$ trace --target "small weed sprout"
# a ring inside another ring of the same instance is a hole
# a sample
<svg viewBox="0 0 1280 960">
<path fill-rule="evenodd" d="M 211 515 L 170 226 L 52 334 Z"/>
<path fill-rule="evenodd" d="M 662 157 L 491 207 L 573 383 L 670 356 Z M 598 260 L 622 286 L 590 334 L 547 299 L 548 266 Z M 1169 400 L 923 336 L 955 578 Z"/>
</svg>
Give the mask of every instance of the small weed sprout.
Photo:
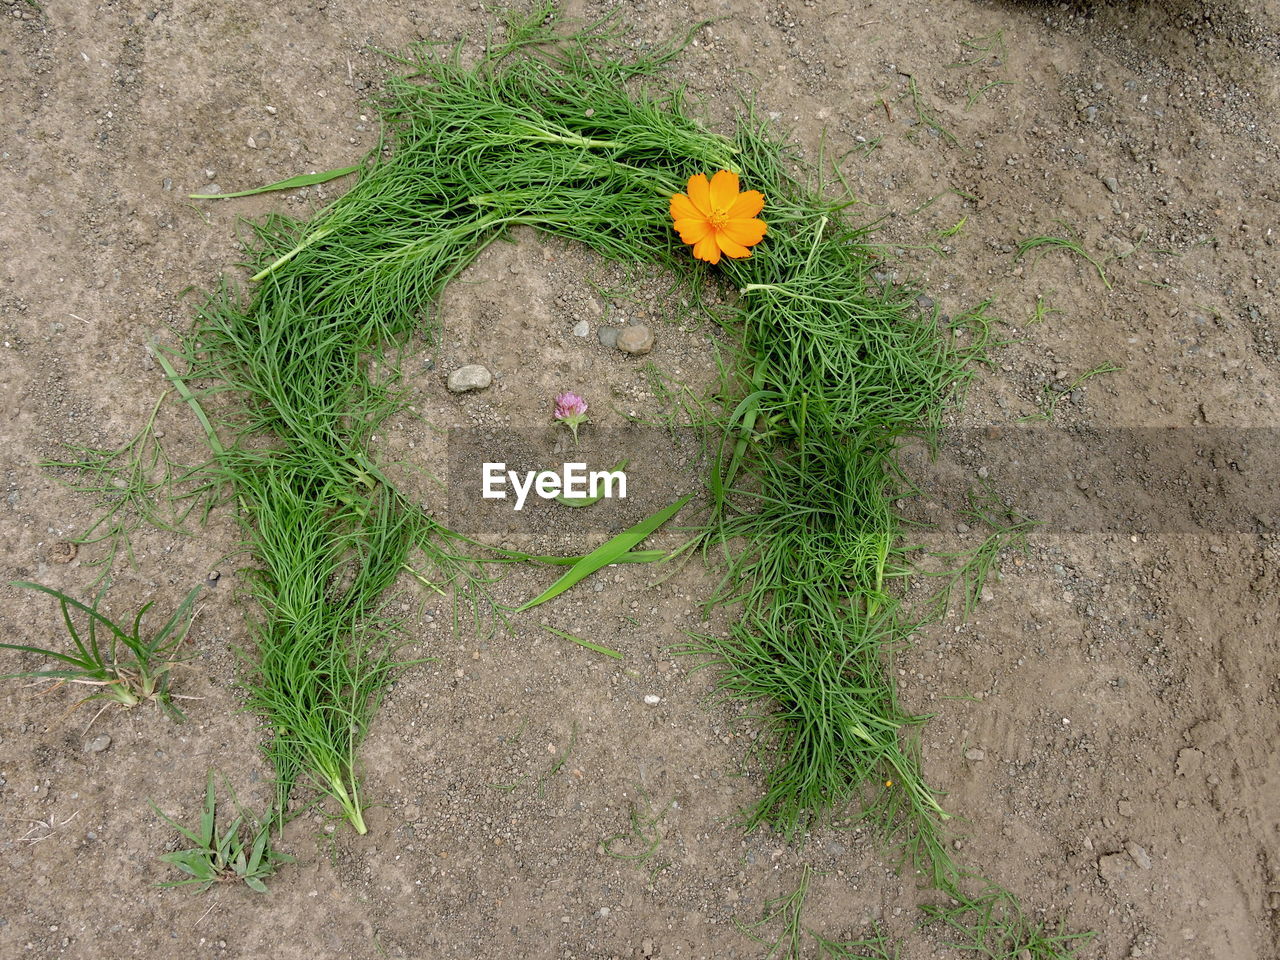
<svg viewBox="0 0 1280 960">
<path fill-rule="evenodd" d="M 1051 420 L 1059 403 L 1070 395 L 1079 387 L 1092 378 L 1102 375 L 1121 371 L 1123 367 L 1107 360 L 1097 366 L 1078 375 L 1064 386 L 1056 389 L 1052 386 L 1045 386 L 1043 398 L 1039 401 L 1042 408 L 1039 412 L 1021 417 L 1018 422 L 1046 421 Z"/>
<path fill-rule="evenodd" d="M 628 822 L 626 830 L 602 839 L 601 847 L 606 855 L 614 859 L 640 864 L 644 863 L 654 856 L 664 838 L 660 825 L 671 804 L 654 809 L 646 796 L 642 795 L 641 801 L 629 801 Z"/>
<path fill-rule="evenodd" d="M 1062 311 L 1050 305 L 1049 300 L 1057 291 L 1050 290 L 1042 294 L 1037 295 L 1032 314 L 1028 320 L 1028 324 L 1035 324 L 1042 323 L 1054 314 L 1060 314 Z"/>
<path fill-rule="evenodd" d="M 64 623 L 74 648 L 65 652 L 31 645 L 0 643 L 0 648 L 41 655 L 57 660 L 63 666 L 53 669 L 25 671 L 4 675 L 0 679 L 30 678 L 54 682 L 56 687 L 69 683 L 98 688 L 81 702 L 100 700 L 130 708 L 152 701 L 178 721 L 185 717 L 173 702 L 176 696 L 170 692 L 171 672 L 181 661 L 180 648 L 194 615 L 190 610 L 201 587 L 193 588 L 165 624 L 150 638 L 142 636 L 141 622 L 154 603 L 150 601 L 140 609 L 129 628 L 119 625 L 102 614 L 98 608 L 107 590 L 105 585 L 89 606 L 53 588 L 25 581 L 14 581 L 11 585 L 44 593 L 58 600 Z M 85 627 L 78 627 L 71 613 L 73 608 L 86 616 Z"/>
<path fill-rule="evenodd" d="M 161 855 L 160 859 L 177 867 L 186 876 L 178 880 L 161 883 L 160 887 L 194 886 L 202 892 L 216 884 L 242 882 L 255 892 L 266 893 L 265 879 L 273 875 L 278 864 L 294 862 L 292 857 L 272 849 L 270 833 L 273 822 L 272 817 L 255 818 L 243 808 L 224 777 L 224 785 L 230 796 L 237 814 L 224 829 L 217 824 L 217 802 L 215 794 L 214 773 L 209 771 L 204 802 L 197 831 L 187 829 L 165 814 L 152 802 L 152 808 L 161 819 L 195 845 L 190 848 Z"/>
<path fill-rule="evenodd" d="M 986 525 L 992 532 L 972 550 L 935 555 L 949 563 L 947 569 L 937 574 L 925 574 L 943 577 L 942 587 L 934 594 L 932 616 L 940 619 L 951 605 L 952 597 L 959 593 L 962 616 L 970 616 L 980 600 L 984 586 L 1002 554 L 1010 550 L 1026 550 L 1028 536 L 1040 523 L 1020 515 L 1006 506 L 988 484 L 980 490 L 969 490 L 967 497 L 969 506 L 959 513 L 971 526 Z"/>
</svg>

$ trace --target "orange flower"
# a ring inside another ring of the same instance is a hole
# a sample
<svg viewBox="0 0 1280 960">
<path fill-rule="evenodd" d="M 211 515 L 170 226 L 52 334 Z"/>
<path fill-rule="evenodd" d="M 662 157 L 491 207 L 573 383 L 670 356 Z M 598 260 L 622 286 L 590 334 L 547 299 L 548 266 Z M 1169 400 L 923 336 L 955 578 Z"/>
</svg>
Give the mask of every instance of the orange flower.
<svg viewBox="0 0 1280 960">
<path fill-rule="evenodd" d="M 766 233 L 766 223 L 755 216 L 762 210 L 765 197 L 758 191 L 739 192 L 739 178 L 737 174 L 721 169 L 709 182 L 705 175 L 697 174 L 688 179 L 687 194 L 676 194 L 671 198 L 670 209 L 675 228 L 683 242 L 693 245 L 693 256 L 714 264 L 718 263 L 722 253 L 732 258 L 750 257 L 749 247 L 759 242 Z"/>
</svg>

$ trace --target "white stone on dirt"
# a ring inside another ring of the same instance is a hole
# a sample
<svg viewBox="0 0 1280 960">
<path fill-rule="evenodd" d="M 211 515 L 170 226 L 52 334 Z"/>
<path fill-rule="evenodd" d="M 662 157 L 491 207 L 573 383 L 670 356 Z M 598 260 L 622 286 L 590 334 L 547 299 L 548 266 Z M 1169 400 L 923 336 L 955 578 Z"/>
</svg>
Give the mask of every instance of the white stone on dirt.
<svg viewBox="0 0 1280 960">
<path fill-rule="evenodd" d="M 84 746 L 84 751 L 92 753 L 99 753 L 103 752 L 109 748 L 112 742 L 112 738 L 109 735 L 103 734 L 91 741 Z"/>
<path fill-rule="evenodd" d="M 487 388 L 492 383 L 492 375 L 487 368 L 479 364 L 469 364 L 461 367 L 449 374 L 447 382 L 448 389 L 455 393 L 463 393 Z"/>
<path fill-rule="evenodd" d="M 652 706 L 658 705 L 661 701 L 660 696 L 651 694 L 644 697 L 644 702 L 649 705 Z"/>
</svg>

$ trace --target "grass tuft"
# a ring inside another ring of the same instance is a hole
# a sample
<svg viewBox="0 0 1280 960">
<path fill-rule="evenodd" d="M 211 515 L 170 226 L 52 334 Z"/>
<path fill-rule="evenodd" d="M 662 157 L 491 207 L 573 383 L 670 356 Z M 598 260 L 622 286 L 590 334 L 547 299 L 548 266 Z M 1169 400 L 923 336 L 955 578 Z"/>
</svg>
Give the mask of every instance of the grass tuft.
<svg viewBox="0 0 1280 960">
<path fill-rule="evenodd" d="M 734 921 L 740 932 L 755 942 L 769 948 L 763 960 L 801 960 L 805 955 L 803 945 L 806 940 L 813 941 L 817 951 L 813 956 L 830 960 L 897 960 L 900 952 L 889 937 L 874 923 L 869 937 L 843 940 L 829 938 L 804 923 L 803 915 L 813 875 L 812 869 L 805 864 L 797 887 L 790 893 L 765 901 L 762 919 L 749 924 Z M 769 927 L 775 928 L 774 935 L 760 932 Z"/>
<path fill-rule="evenodd" d="M 166 823 L 194 845 L 190 848 L 163 854 L 160 859 L 176 867 L 185 875 L 182 879 L 160 883 L 161 887 L 192 886 L 204 892 L 216 884 L 242 882 L 255 892 L 267 893 L 265 880 L 273 876 L 278 865 L 293 862 L 293 858 L 271 847 L 271 812 L 264 818 L 256 818 L 243 808 L 224 779 L 224 787 L 230 794 L 237 813 L 229 825 L 217 823 L 218 806 L 215 792 L 213 770 L 208 773 L 204 803 L 197 828 L 190 831 L 162 812 L 152 803 L 153 810 Z"/>
<path fill-rule="evenodd" d="M 108 587 L 104 586 L 89 605 L 53 588 L 32 582 L 16 581 L 10 585 L 35 590 L 55 598 L 59 604 L 62 619 L 73 647 L 65 652 L 31 645 L 0 643 L 0 648 L 45 656 L 61 664 L 57 668 L 17 672 L 0 679 L 29 678 L 63 684 L 81 685 L 97 690 L 79 702 L 100 701 L 129 709 L 152 701 L 176 720 L 185 719 L 169 688 L 173 669 L 185 658 L 179 653 L 193 617 L 192 606 L 201 587 L 193 587 L 170 618 L 150 637 L 144 636 L 141 623 L 153 604 L 144 604 L 128 627 L 115 623 L 98 609 Z M 84 615 L 84 626 L 78 626 L 71 610 Z"/>
<path fill-rule="evenodd" d="M 1064 922 L 1036 921 L 1026 915 L 1018 899 L 1007 890 L 986 879 L 966 875 L 944 888 L 949 897 L 948 903 L 922 906 L 925 927 L 939 927 L 953 938 L 947 945 L 988 960 L 1077 960 L 1077 950 L 1085 946 L 1093 937 L 1093 933 L 1067 933 Z M 978 889 L 973 893 L 968 892 L 974 885 Z"/>
</svg>

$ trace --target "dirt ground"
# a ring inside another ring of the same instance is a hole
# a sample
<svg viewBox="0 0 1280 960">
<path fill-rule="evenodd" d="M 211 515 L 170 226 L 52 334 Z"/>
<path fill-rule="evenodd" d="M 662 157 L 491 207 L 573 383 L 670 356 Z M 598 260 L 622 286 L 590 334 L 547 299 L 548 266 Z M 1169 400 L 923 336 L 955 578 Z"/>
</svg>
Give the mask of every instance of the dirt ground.
<svg viewBox="0 0 1280 960">
<path fill-rule="evenodd" d="M 315 814 L 292 823 L 283 847 L 297 858 L 263 895 L 228 885 L 201 896 L 155 886 L 174 875 L 156 857 L 176 840 L 147 804 L 194 821 L 208 768 L 223 770 L 250 804 L 270 797 L 255 718 L 241 711 L 237 650 L 247 639 L 233 519 L 221 513 L 193 537 L 140 531 L 135 566 L 118 567 L 108 609 L 122 617 L 150 597 L 170 606 L 217 569 L 195 623 L 185 726 L 152 712 L 69 712 L 73 697 L 7 681 L 0 690 L 0 957 L 761 957 L 767 952 L 736 929 L 815 870 L 805 921 L 829 937 L 855 935 L 879 919 L 911 960 L 962 955 L 917 923 L 916 904 L 933 899 L 872 835 L 840 822 L 791 845 L 765 831 L 745 837 L 734 816 L 760 794 L 740 708 L 710 701 L 713 677 L 669 652 L 697 622 L 712 577 L 694 563 L 660 585 L 649 568 L 616 569 L 490 637 L 452 627 L 448 604 L 421 592 L 404 595 L 420 655 L 438 658 L 391 689 L 362 753 L 370 832 L 362 839 Z M 1055 3 L 711 0 L 695 16 L 711 17 L 673 71 L 724 125 L 744 88 L 813 155 L 824 131 L 869 220 L 886 216 L 879 239 L 948 314 L 991 300 L 1008 343 L 977 379 L 953 424 L 986 430 L 1034 413 L 1045 391 L 1074 386 L 1054 407 L 1053 426 L 1254 429 L 1264 451 L 1280 408 L 1277 110 L 1280 10 L 1274 0 Z M 924 766 L 954 815 L 956 857 L 1019 894 L 1027 907 L 1098 932 L 1081 957 L 1228 960 L 1280 958 L 1280 790 L 1276 502 L 1259 490 L 1257 514 L 1191 531 L 1156 505 L 1103 531 L 1037 530 L 1025 554 L 1006 556 L 971 617 L 929 626 L 895 664 L 907 707 L 937 715 L 923 731 Z M 4 441 L 3 576 L 82 591 L 103 549 L 86 545 L 69 564 L 59 551 L 95 519 L 95 503 L 39 466 L 66 442 L 113 447 L 131 438 L 167 385 L 145 346 L 185 328 L 197 290 L 235 267 L 237 217 L 316 209 L 342 185 L 243 200 L 199 204 L 184 197 L 214 183 L 224 192 L 356 161 L 378 138 L 371 102 L 387 64 L 377 50 L 478 35 L 496 20 L 481 4 L 370 1 L 3 0 L 0 60 L 0 434 Z M 681 319 L 656 282 L 621 295 L 622 273 L 529 235 L 493 248 L 445 296 L 443 340 L 405 361 L 415 409 L 385 431 L 388 458 L 440 457 L 437 427 L 541 426 L 551 392 L 581 387 L 602 427 L 662 409 L 651 372 L 697 385 L 711 376 L 711 329 Z M 56 608 L 45 598 L 4 586 L 0 630 L 13 643 L 57 640 Z M 686 29 L 690 11 L 667 0 L 621 4 L 641 43 Z M 1020 240 L 1071 231 L 1103 264 L 1112 288 L 1066 251 L 1014 259 Z M 200 433 L 183 406 L 167 402 L 157 419 L 175 458 L 200 459 Z M 658 343 L 646 359 L 601 345 L 598 328 L 640 319 L 655 327 Z M 486 392 L 453 397 L 442 380 L 464 362 L 486 363 L 496 380 Z M 617 647 L 625 661 L 606 660 L 545 633 L 542 621 Z M 1081 511 L 1107 511 L 1073 458 L 1052 465 L 1080 494 Z M 496 590 L 514 602 L 548 583 L 547 571 L 516 570 Z M 993 444 L 967 466 L 995 484 L 1016 468 Z M 956 528 L 937 542 L 961 550 L 983 534 Z M 644 839 L 626 838 L 633 809 L 653 822 Z M 597 14 L 610 5 L 569 3 L 570 14 Z M 1124 369 L 1075 383 L 1105 361 Z"/>
</svg>

